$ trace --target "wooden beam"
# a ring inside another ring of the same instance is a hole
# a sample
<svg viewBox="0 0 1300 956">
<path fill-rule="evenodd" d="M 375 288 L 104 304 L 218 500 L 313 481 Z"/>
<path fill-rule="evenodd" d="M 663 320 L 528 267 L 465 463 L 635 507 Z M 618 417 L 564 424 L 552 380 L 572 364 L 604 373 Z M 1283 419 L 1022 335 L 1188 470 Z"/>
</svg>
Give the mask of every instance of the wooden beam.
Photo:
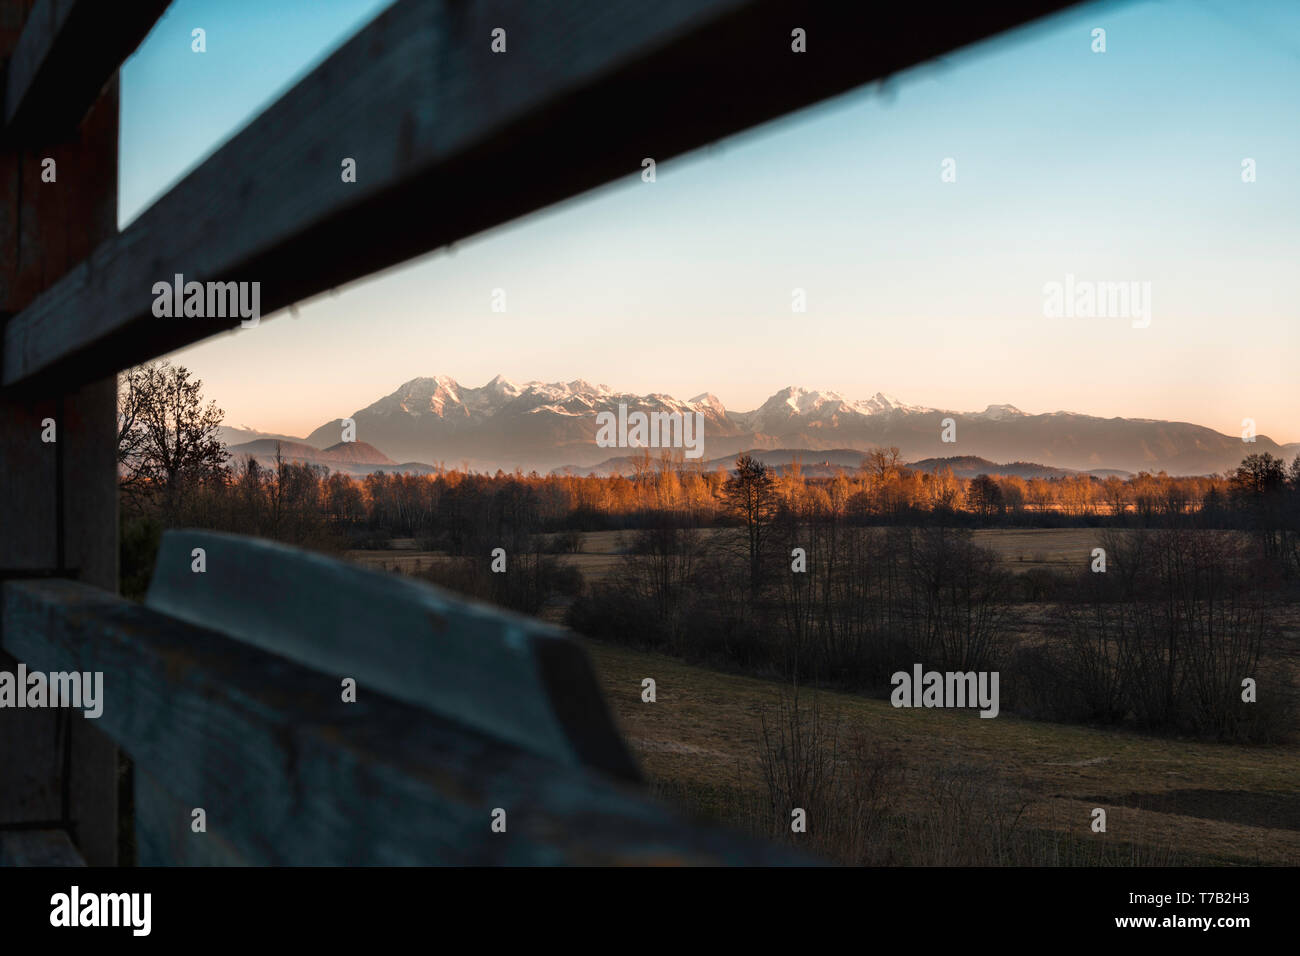
<svg viewBox="0 0 1300 956">
<path fill-rule="evenodd" d="M 117 589 L 116 380 L 111 376 L 92 381 L 47 381 L 43 389 L 0 396 L 0 577 L 35 575 L 71 576 L 109 590 Z M 117 231 L 118 82 L 112 78 L 71 135 L 40 145 L 9 140 L 0 144 L 0 320 L 27 307 L 38 295 Z M 83 858 L 96 867 L 118 863 L 118 752 L 90 721 L 69 722 L 52 710 L 0 710 L 0 827 L 25 826 L 52 820 L 76 820 L 70 835 Z M 32 25 L 31 12 L 49 6 L 27 0 L 0 0 L 0 78 L 9 71 L 5 64 Z M 53 182 L 41 178 L 44 159 L 54 160 L 58 175 Z M 14 661 L 0 652 L 0 669 L 11 669 Z"/>
<path fill-rule="evenodd" d="M 811 862 L 779 847 L 760 844 L 719 829 L 690 823 L 604 775 L 562 766 L 432 713 L 363 688 L 355 703 L 342 702 L 337 678 L 76 582 L 49 578 L 3 583 L 2 646 L 33 669 L 103 673 L 102 726 L 153 780 L 141 790 L 152 827 L 144 838 L 149 862 L 205 861 L 284 865 L 381 864 L 722 864 L 757 865 Z M 195 833 L 188 825 L 193 808 L 205 810 L 207 833 Z M 156 818 L 171 806 L 186 816 L 169 830 Z M 492 832 L 492 814 L 497 807 L 506 810 L 506 832 Z M 184 846 L 158 847 L 159 826 Z"/>
<path fill-rule="evenodd" d="M 952 6 L 939 13 L 924 5 L 791 2 L 787 0 L 669 0 L 611 5 L 605 0 L 484 1 L 399 0 L 138 218 L 8 324 L 4 332 L 2 385 L 12 386 L 42 375 L 88 376 L 118 370 L 240 324 L 238 318 L 155 318 L 153 286 L 181 273 L 187 281 L 258 281 L 264 314 L 620 177 L 639 176 L 642 158 L 665 159 L 1068 5 L 1066 0 L 1024 0 Z M 791 30 L 806 29 L 808 53 L 791 53 Z M 357 182 L 340 181 L 343 158 L 356 159 Z M 506 30 L 506 53 L 491 52 L 491 32 Z"/>
<path fill-rule="evenodd" d="M 71 842 L 66 832 L 58 829 L 34 829 L 0 832 L 0 866 L 29 867 L 85 867 L 85 862 Z"/>
<path fill-rule="evenodd" d="M 249 537 L 195 530 L 168 530 L 164 536 L 145 604 L 181 620 L 220 631 L 231 637 L 325 673 L 352 678 L 367 693 L 374 690 L 433 711 L 566 765 L 590 767 L 638 783 L 640 774 L 617 729 L 584 651 L 562 629 L 451 594 L 419 581 L 375 571 L 277 543 Z M 204 573 L 193 572 L 195 548 L 203 550 Z"/>
<path fill-rule="evenodd" d="M 238 851 L 225 840 L 220 831 L 210 829 L 203 840 L 191 839 L 193 820 L 193 805 L 187 806 L 152 775 L 137 766 L 133 768 L 134 785 L 133 790 L 134 830 L 136 850 L 135 866 L 249 866 L 254 862 Z"/>
<path fill-rule="evenodd" d="M 37 0 L 23 27 L 23 31 L 5 69 L 5 82 L 2 125 L 5 140 L 21 139 L 28 145 L 37 145 L 37 141 L 72 133 L 110 79 L 146 36 L 169 5 L 170 0 L 130 0 L 124 3 L 101 0 Z"/>
</svg>

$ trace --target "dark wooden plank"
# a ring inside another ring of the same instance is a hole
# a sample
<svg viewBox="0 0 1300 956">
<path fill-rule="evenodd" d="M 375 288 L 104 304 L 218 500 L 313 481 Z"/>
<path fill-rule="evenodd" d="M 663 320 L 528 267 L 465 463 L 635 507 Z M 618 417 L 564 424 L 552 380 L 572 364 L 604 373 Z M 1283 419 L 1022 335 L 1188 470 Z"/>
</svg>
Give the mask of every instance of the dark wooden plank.
<svg viewBox="0 0 1300 956">
<path fill-rule="evenodd" d="M 0 824 L 13 825 L 60 819 L 62 814 L 61 785 L 63 770 L 56 715 L 48 710 L 0 710 Z M 0 649 L 0 669 L 14 674 L 18 662 Z"/>
<path fill-rule="evenodd" d="M 163 539 L 146 603 L 159 611 L 227 635 L 334 676 L 336 687 L 345 676 L 356 680 L 361 695 L 377 691 L 436 712 L 569 766 L 585 765 L 633 782 L 640 779 L 634 760 L 624 745 L 584 652 L 562 629 L 457 596 L 422 582 L 371 570 L 262 539 L 193 530 L 168 530 Z M 193 572 L 194 549 L 203 549 L 206 572 Z"/>
<path fill-rule="evenodd" d="M 101 0 L 37 0 L 29 14 L 7 64 L 1 135 L 8 141 L 20 139 L 29 145 L 51 137 L 64 137 L 75 129 L 119 67 L 140 44 L 169 5 L 170 0 L 130 0 L 124 3 Z"/>
<path fill-rule="evenodd" d="M 192 826 L 194 806 L 187 805 L 170 793 L 155 776 L 136 766 L 134 773 L 134 797 L 136 848 L 136 865 L 143 866 L 247 866 L 255 862 L 242 855 L 224 839 L 220 832 L 195 833 Z"/>
<path fill-rule="evenodd" d="M 27 308 L 42 293 L 90 256 L 105 240 L 117 235 L 118 85 L 114 78 L 73 136 L 39 146 L 16 144 L 0 147 L 0 320 Z M 48 183 L 41 178 L 46 159 L 54 161 L 57 180 Z M 68 391 L 84 382 L 57 381 L 46 393 Z"/>
<path fill-rule="evenodd" d="M 117 236 L 7 325 L 3 353 L 3 385 L 57 372 L 85 376 L 117 370 L 238 325 L 239 319 L 154 318 L 152 287 L 180 273 L 189 281 L 259 281 L 263 314 L 623 176 L 639 176 L 642 157 L 667 158 L 1068 5 L 1064 0 L 1023 0 L 953 6 L 793 3 L 788 0 L 663 0 L 612 5 L 605 0 L 484 1 L 399 0 Z M 489 34 L 496 27 L 507 29 L 507 53 L 493 54 Z M 808 53 L 791 53 L 792 28 L 807 29 Z M 358 182 L 341 183 L 342 158 L 356 158 Z"/>
<path fill-rule="evenodd" d="M 41 440 L 42 422 L 57 415 L 58 403 L 51 399 L 28 401 L 4 395 L 0 397 L 0 529 L 0 573 L 53 568 L 57 561 L 56 506 L 57 469 L 56 447 Z"/>
<path fill-rule="evenodd" d="M 52 579 L 5 582 L 2 593 L 4 649 L 39 669 L 103 672 L 104 705 L 99 722 L 145 771 L 161 782 L 188 822 L 191 807 L 206 810 L 208 831 L 186 839 L 215 835 L 241 858 L 257 864 L 767 864 L 808 862 L 784 850 L 684 820 L 610 777 L 557 764 L 375 691 L 350 704 L 341 702 L 335 677 L 75 582 Z M 507 832 L 491 832 L 493 809 L 506 809 Z"/>
<path fill-rule="evenodd" d="M 89 382 L 51 380 L 38 390 L 0 395 L 0 577 L 37 574 L 73 576 L 111 590 L 117 587 L 117 526 L 115 380 L 111 377 Z M 0 321 L 20 310 L 117 230 L 118 94 L 114 77 L 72 133 L 47 143 L 9 140 L 0 144 Z M 88 721 L 72 722 L 69 739 L 62 715 L 46 710 L 0 711 L 0 824 L 69 818 L 80 854 L 93 865 L 113 865 L 117 860 L 117 750 Z M 13 73 L 23 56 L 16 48 L 52 15 L 48 4 L 36 3 L 32 19 L 29 0 L 0 0 L 0 75 Z M 45 157 L 57 162 L 57 180 L 45 183 L 40 175 Z M 57 441 L 43 442 L 45 419 L 53 419 Z"/>
<path fill-rule="evenodd" d="M 39 830 L 13 830 L 0 832 L 0 866 L 77 867 L 86 865 L 65 831 L 56 829 Z"/>
</svg>

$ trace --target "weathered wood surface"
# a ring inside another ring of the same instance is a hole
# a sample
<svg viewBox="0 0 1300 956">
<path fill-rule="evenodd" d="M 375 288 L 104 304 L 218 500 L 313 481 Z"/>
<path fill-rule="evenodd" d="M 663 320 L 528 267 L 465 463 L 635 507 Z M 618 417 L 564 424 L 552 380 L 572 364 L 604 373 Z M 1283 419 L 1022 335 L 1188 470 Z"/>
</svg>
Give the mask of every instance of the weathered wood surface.
<svg viewBox="0 0 1300 956">
<path fill-rule="evenodd" d="M 563 631 L 536 620 L 465 599 L 432 586 L 264 540 L 205 531 L 169 530 L 164 536 L 146 602 L 151 607 L 334 676 L 336 687 L 347 676 L 357 681 L 359 696 L 377 691 L 428 708 L 488 734 L 570 766 L 585 765 L 634 782 L 640 775 L 616 728 L 584 651 Z M 204 550 L 206 572 L 193 572 L 194 549 Z"/>
<path fill-rule="evenodd" d="M 0 393 L 0 579 L 31 574 L 60 574 L 115 591 L 117 583 L 116 383 L 111 376 L 92 381 L 51 381 L 38 388 Z M 111 70 L 98 78 L 99 96 L 80 122 L 49 143 L 10 137 L 0 143 L 0 324 L 20 310 L 117 230 L 118 86 Z M 49 710 L 0 710 L 0 826 L 69 818 L 80 854 L 94 866 L 117 862 L 117 749 L 87 721 L 72 722 L 70 739 L 61 735 L 60 715 Z M 0 76 L 19 70 L 20 48 L 40 25 L 27 16 L 31 7 L 49 14 L 49 4 L 24 0 L 0 0 Z M 57 181 L 42 182 L 42 160 L 56 161 Z M 54 419 L 58 441 L 42 441 L 44 418 Z M 0 653 L 0 668 L 13 663 Z"/>
<path fill-rule="evenodd" d="M 8 386 L 44 374 L 96 375 L 119 369 L 238 325 L 237 319 L 154 318 L 152 285 L 181 273 L 189 281 L 259 281 L 264 314 L 615 179 L 640 175 L 642 158 L 665 159 L 1068 5 L 1067 0 L 1021 0 L 933 9 L 924 5 L 792 4 L 786 0 L 663 0 L 612 5 L 606 0 L 481 1 L 399 0 L 146 211 L 7 325 L 0 382 Z M 792 28 L 807 29 L 808 53 L 791 53 Z M 343 157 L 357 160 L 357 183 L 340 182 Z M 507 30 L 507 53 L 491 52 L 491 30 Z"/>
<path fill-rule="evenodd" d="M 21 138 L 28 146 L 40 139 L 65 136 L 72 133 L 126 58 L 130 56 L 168 6 L 171 0 L 37 0 L 27 16 L 19 39 L 5 69 L 2 137 L 10 142 Z"/>
<path fill-rule="evenodd" d="M 184 826 L 169 837 L 188 845 L 147 851 L 153 861 L 206 859 L 220 853 L 258 864 L 763 864 L 807 862 L 778 847 L 764 846 L 715 828 L 679 821 L 671 812 L 603 774 L 564 766 L 488 737 L 436 714 L 371 691 L 343 704 L 336 677 L 70 580 L 9 581 L 3 585 L 3 649 L 42 670 L 102 671 L 104 675 L 104 711 L 99 723 L 186 814 Z M 189 831 L 189 809 L 206 810 L 208 834 Z M 493 809 L 506 809 L 506 833 L 491 832 Z M 211 852 L 192 845 L 215 836 L 220 840 Z"/>
<path fill-rule="evenodd" d="M 258 862 L 239 853 L 225 838 L 222 831 L 210 828 L 206 834 L 195 834 L 192 828 L 194 803 L 187 805 L 174 795 L 153 775 L 136 766 L 134 770 L 134 830 L 136 838 L 136 866 L 249 866 Z"/>
<path fill-rule="evenodd" d="M 56 829 L 39 830 L 12 830 L 0 832 L 0 866 L 73 867 L 85 866 L 85 862 L 77 852 L 65 831 Z"/>
</svg>

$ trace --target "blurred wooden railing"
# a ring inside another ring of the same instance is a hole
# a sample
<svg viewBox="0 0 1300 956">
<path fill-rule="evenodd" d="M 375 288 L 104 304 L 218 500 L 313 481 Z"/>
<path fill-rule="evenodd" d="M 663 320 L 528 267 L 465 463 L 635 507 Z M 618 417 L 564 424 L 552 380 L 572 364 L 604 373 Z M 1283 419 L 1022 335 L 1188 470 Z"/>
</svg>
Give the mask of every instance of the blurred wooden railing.
<svg viewBox="0 0 1300 956">
<path fill-rule="evenodd" d="M 43 672 L 102 672 L 105 691 L 99 725 L 134 761 L 136 836 L 141 864 L 234 864 L 789 863 L 788 853 L 682 820 L 639 793 L 640 776 L 606 708 L 584 653 L 566 634 L 534 620 L 450 596 L 427 585 L 260 540 L 202 532 L 168 531 L 144 605 L 74 581 L 52 578 L 4 583 L 4 650 Z M 194 571 L 194 549 L 202 549 L 206 571 Z M 193 830 L 194 811 L 203 810 L 204 832 Z"/>
</svg>

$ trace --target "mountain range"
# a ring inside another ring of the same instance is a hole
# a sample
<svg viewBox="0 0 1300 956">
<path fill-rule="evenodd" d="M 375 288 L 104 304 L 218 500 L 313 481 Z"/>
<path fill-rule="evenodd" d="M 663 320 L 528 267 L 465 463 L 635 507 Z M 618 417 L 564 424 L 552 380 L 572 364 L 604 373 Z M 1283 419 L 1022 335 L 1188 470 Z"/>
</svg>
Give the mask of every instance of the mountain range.
<svg viewBox="0 0 1300 956">
<path fill-rule="evenodd" d="M 374 403 L 352 413 L 356 438 L 378 456 L 373 462 L 359 460 L 357 451 L 340 452 L 344 420 L 328 421 L 303 439 L 239 429 L 223 431 L 235 455 L 247 442 L 296 442 L 321 451 L 321 462 L 353 469 L 373 464 L 388 470 L 423 470 L 422 462 L 485 470 L 621 470 L 617 460 L 636 453 L 596 445 L 598 413 L 617 413 L 621 403 L 631 412 L 699 413 L 703 418 L 704 458 L 711 463 L 747 450 L 797 455 L 807 464 L 855 454 L 875 446 L 898 446 L 905 461 L 969 456 L 1061 472 L 1115 473 L 1164 470 L 1171 474 L 1205 474 L 1230 470 L 1249 452 L 1267 452 L 1289 460 L 1300 452 L 1300 442 L 1282 445 L 1261 434 L 1252 445 L 1199 424 L 1146 419 L 1106 418 L 1063 411 L 1030 415 L 1010 404 L 993 404 L 978 412 L 962 412 L 908 404 L 880 393 L 859 401 L 836 393 L 787 386 L 750 412 L 731 411 L 711 392 L 683 401 L 662 393 L 638 395 L 584 382 L 515 384 L 499 376 L 476 389 L 444 376 L 413 379 Z M 944 419 L 953 419 L 956 442 L 942 441 Z"/>
<path fill-rule="evenodd" d="M 930 458 L 906 463 L 906 467 L 915 471 L 938 473 L 948 469 L 955 477 L 967 479 L 983 474 L 1049 479 L 1078 474 L 1088 474 L 1103 478 L 1112 475 L 1129 478 L 1132 473 L 1115 469 L 1093 469 L 1086 472 L 1074 469 L 1057 468 L 1029 462 L 999 463 L 976 456 L 954 456 L 943 458 Z M 835 449 L 812 452 L 806 449 L 747 449 L 754 458 L 773 468 L 783 468 L 797 461 L 802 475 L 808 478 L 834 477 L 838 472 L 856 472 L 863 464 L 863 451 L 850 449 Z M 562 474 L 607 476 L 614 474 L 632 476 L 643 466 L 636 456 L 627 455 L 609 459 L 590 467 L 566 466 L 556 470 Z M 720 468 L 734 469 L 735 455 L 703 461 L 703 470 L 710 472 Z"/>
<path fill-rule="evenodd" d="M 248 430 L 228 429 L 223 437 L 228 451 L 235 461 L 251 455 L 263 467 L 275 467 L 277 457 L 286 462 L 326 465 L 331 470 L 359 477 L 378 471 L 428 473 L 436 470 L 431 466 L 416 462 L 398 463 L 367 442 L 340 442 L 322 449 L 293 438 L 272 435 L 232 444 L 231 439 Z"/>
</svg>

